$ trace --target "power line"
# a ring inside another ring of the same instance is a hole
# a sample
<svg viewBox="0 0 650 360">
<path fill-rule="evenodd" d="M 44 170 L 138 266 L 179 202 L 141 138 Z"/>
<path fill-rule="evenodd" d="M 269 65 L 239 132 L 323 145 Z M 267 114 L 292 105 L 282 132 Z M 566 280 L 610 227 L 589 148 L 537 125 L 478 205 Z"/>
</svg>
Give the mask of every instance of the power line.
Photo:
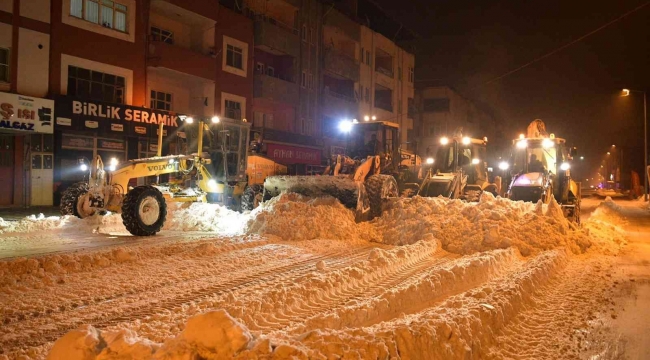
<svg viewBox="0 0 650 360">
<path fill-rule="evenodd" d="M 541 56 L 529 62 L 490 80 L 480 85 L 475 86 L 474 88 L 490 84 L 525 68 L 560 51 L 574 44 L 579 42 L 592 35 L 609 26 L 638 11 L 646 6 L 650 4 L 650 0 L 637 7 L 612 20 L 607 23 L 588 33 L 583 35 L 576 39 Z"/>
</svg>

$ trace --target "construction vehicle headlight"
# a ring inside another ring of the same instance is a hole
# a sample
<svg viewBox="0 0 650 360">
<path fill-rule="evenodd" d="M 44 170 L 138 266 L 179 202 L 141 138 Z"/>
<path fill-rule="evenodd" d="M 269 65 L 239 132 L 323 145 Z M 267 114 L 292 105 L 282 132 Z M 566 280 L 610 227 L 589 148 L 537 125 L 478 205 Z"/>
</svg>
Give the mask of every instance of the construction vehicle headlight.
<svg viewBox="0 0 650 360">
<path fill-rule="evenodd" d="M 509 168 L 509 164 L 507 162 L 503 161 L 504 162 L 499 163 L 499 169 L 503 170 L 507 170 Z"/>
<path fill-rule="evenodd" d="M 554 144 L 552 140 L 547 138 L 545 138 L 542 142 L 542 144 L 543 148 L 547 149 L 553 147 Z"/>
<path fill-rule="evenodd" d="M 214 124 L 215 124 L 220 122 L 220 118 L 218 116 L 214 116 L 211 118 L 211 122 Z"/>
<path fill-rule="evenodd" d="M 174 159 L 170 159 L 168 162 L 170 164 L 172 164 L 176 161 Z"/>
<path fill-rule="evenodd" d="M 353 124 L 352 122 L 347 120 L 344 120 L 339 123 L 339 130 L 346 133 L 350 132 L 352 129 Z"/>
<path fill-rule="evenodd" d="M 211 188 L 216 188 L 217 184 L 217 183 L 214 179 L 210 179 L 207 183 L 208 187 Z"/>
<path fill-rule="evenodd" d="M 442 137 L 440 140 L 441 145 L 447 145 L 449 143 L 449 139 L 446 137 Z"/>
<path fill-rule="evenodd" d="M 472 164 L 474 165 L 478 165 L 480 163 L 480 159 L 475 158 L 473 159 L 472 160 Z"/>
<path fill-rule="evenodd" d="M 560 165 L 560 169 L 564 171 L 569 170 L 570 168 L 570 164 L 566 162 L 564 162 Z"/>
<path fill-rule="evenodd" d="M 432 157 L 428 157 L 426 160 L 426 164 L 429 164 L 430 165 L 434 163 L 434 159 Z"/>
<path fill-rule="evenodd" d="M 516 145 L 518 149 L 524 149 L 528 146 L 527 141 L 527 140 L 523 139 L 525 140 L 519 140 Z"/>
<path fill-rule="evenodd" d="M 88 170 L 88 166 L 84 163 L 83 162 L 80 166 L 80 170 L 84 172 Z"/>
<path fill-rule="evenodd" d="M 462 144 L 467 145 L 469 145 L 471 143 L 471 139 L 468 137 L 463 137 L 462 140 Z"/>
<path fill-rule="evenodd" d="M 192 124 L 194 121 L 195 120 L 191 117 L 186 117 L 184 121 L 189 124 Z"/>
</svg>

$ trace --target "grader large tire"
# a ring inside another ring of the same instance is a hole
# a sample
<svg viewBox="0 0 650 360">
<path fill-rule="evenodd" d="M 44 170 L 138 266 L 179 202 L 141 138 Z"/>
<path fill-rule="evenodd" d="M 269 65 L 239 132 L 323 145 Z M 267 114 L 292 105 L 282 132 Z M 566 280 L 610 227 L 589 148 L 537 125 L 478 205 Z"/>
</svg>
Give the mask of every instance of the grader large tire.
<svg viewBox="0 0 650 360">
<path fill-rule="evenodd" d="M 399 196 L 399 192 L 397 183 L 394 177 L 389 175 L 383 175 L 373 175 L 368 178 L 365 183 L 366 191 L 368 196 L 370 208 L 370 219 L 381 216 L 383 203 L 385 199 Z"/>
<path fill-rule="evenodd" d="M 258 184 L 256 185 L 246 186 L 243 193 L 241 197 L 241 211 L 251 211 L 259 206 L 263 199 L 263 186 Z"/>
<path fill-rule="evenodd" d="M 161 192 L 153 186 L 139 186 L 134 188 L 126 194 L 121 208 L 123 224 L 130 233 L 137 236 L 150 236 L 154 235 L 162 229 L 165 221 L 167 212 L 165 200 Z"/>
<path fill-rule="evenodd" d="M 65 216 L 66 215 L 73 215 L 77 217 L 82 218 L 78 211 L 77 205 L 79 197 L 87 193 L 89 190 L 88 184 L 85 182 L 77 182 L 68 187 L 63 193 L 61 198 L 60 205 L 60 213 Z"/>
</svg>

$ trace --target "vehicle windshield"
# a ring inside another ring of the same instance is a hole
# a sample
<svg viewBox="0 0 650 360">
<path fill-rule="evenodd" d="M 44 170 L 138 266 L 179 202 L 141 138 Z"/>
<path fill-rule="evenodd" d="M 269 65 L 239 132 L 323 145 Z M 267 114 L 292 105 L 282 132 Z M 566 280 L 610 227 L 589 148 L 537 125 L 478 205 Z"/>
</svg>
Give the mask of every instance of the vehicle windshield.
<svg viewBox="0 0 650 360">
<path fill-rule="evenodd" d="M 548 171 L 552 173 L 556 173 L 556 171 L 558 160 L 556 144 L 554 142 L 552 146 L 543 146 L 541 140 L 530 141 L 529 139 L 527 148 L 522 149 L 517 147 L 515 154 L 513 169 L 519 172 L 544 172 Z"/>
</svg>

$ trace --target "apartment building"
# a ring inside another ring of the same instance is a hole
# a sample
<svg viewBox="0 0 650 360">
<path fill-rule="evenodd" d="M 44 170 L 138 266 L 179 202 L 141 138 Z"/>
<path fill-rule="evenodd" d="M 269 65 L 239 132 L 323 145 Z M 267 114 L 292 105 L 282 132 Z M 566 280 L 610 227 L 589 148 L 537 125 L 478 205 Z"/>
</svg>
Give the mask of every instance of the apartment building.
<svg viewBox="0 0 650 360">
<path fill-rule="evenodd" d="M 321 162 L 321 153 L 320 130 L 317 123 L 319 102 L 319 46 L 318 35 L 321 30 L 322 4 L 315 0 L 250 0 L 243 3 L 243 12 L 254 20 L 254 65 L 253 124 L 254 140 L 262 144 L 262 152 L 275 161 L 288 165 L 290 173 L 305 174 L 310 166 L 319 166 Z"/>
<path fill-rule="evenodd" d="M 414 112 L 409 110 L 409 105 L 414 106 L 414 56 L 398 46 L 391 40 L 367 27 L 356 22 L 336 9 L 330 9 L 324 19 L 323 42 L 323 59 L 322 102 L 321 111 L 323 134 L 329 138 L 330 154 L 341 153 L 343 144 L 337 124 L 344 119 L 362 121 L 387 121 L 400 125 L 400 142 L 404 148 L 410 148 L 413 142 L 413 122 Z"/>
<path fill-rule="evenodd" d="M 418 138 L 419 148 L 421 153 L 428 147 L 435 148 L 438 144 L 440 137 L 449 136 L 462 127 L 464 135 L 476 138 L 488 137 L 489 139 L 493 138 L 497 131 L 496 122 L 492 116 L 478 107 L 475 103 L 461 95 L 453 89 L 447 86 L 437 86 L 418 89 L 416 98 Z"/>
<path fill-rule="evenodd" d="M 215 115 L 246 122 L 252 104 L 253 86 L 253 22 L 248 18 L 222 7 L 214 1 L 148 0 L 42 0 L 26 1 L 0 0 L 0 58 L 7 69 L 8 81 L 0 81 L 0 89 L 5 97 L 36 96 L 54 102 L 50 133 L 38 137 L 33 133 L 13 131 L 10 136 L 0 135 L 3 143 L 13 142 L 13 153 L 4 157 L 23 160 L 11 162 L 14 172 L 13 189 L 21 188 L 27 196 L 13 195 L 13 200 L 0 199 L 0 205 L 45 205 L 56 203 L 56 195 L 69 184 L 81 180 L 83 174 L 78 169 L 78 159 L 91 159 L 98 154 L 104 158 L 131 159 L 155 155 L 157 151 L 157 123 L 165 122 L 163 154 L 183 152 L 185 132 L 181 117 L 209 118 Z M 40 193 L 49 194 L 49 199 L 28 198 Z M 40 175 L 39 170 L 49 170 L 49 177 Z M 22 164 L 31 162 L 31 168 Z"/>
</svg>

